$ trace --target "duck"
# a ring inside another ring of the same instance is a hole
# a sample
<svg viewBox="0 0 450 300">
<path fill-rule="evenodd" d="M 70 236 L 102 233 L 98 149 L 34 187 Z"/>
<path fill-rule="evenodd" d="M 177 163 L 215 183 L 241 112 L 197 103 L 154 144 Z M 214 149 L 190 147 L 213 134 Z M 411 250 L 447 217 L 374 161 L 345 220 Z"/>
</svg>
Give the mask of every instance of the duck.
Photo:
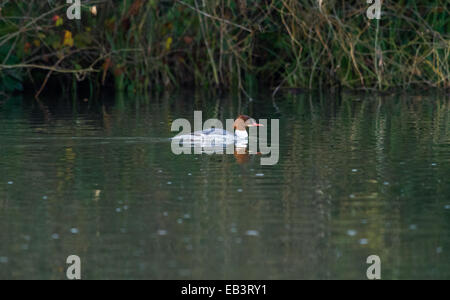
<svg viewBox="0 0 450 300">
<path fill-rule="evenodd" d="M 252 118 L 246 115 L 239 115 L 235 120 L 234 125 L 233 123 L 234 132 L 229 131 L 217 128 L 211 128 L 200 131 L 198 131 L 188 134 L 184 134 L 178 135 L 172 138 L 172 140 L 181 142 L 183 144 L 199 144 L 203 145 L 207 144 L 212 146 L 227 145 L 234 143 L 241 144 L 246 144 L 248 141 L 249 134 L 248 136 L 247 128 L 252 127 L 263 127 L 264 125 L 258 123 Z"/>
</svg>

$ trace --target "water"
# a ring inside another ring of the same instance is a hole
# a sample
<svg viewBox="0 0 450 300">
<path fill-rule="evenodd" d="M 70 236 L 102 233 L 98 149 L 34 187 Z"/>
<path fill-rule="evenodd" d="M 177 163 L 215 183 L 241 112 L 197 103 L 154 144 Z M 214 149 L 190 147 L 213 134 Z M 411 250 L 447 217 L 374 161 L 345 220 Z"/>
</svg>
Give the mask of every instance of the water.
<svg viewBox="0 0 450 300">
<path fill-rule="evenodd" d="M 101 106 L 98 102 L 76 104 L 60 99 L 49 105 L 37 104 L 31 99 L 14 98 L 0 104 L 0 279 L 64 279 L 69 255 L 77 254 L 82 260 L 82 279 L 366 279 L 367 256 L 378 255 L 382 262 L 382 279 L 450 279 L 450 100 L 442 96 L 364 97 L 346 94 L 340 102 L 330 97 L 315 95 L 287 95 L 274 102 L 268 97 L 258 97 L 251 103 L 231 97 L 211 97 L 185 93 L 161 98 L 117 99 L 113 104 Z M 261 166 L 258 155 L 175 155 L 170 152 L 171 122 L 180 117 L 193 119 L 193 109 L 202 110 L 205 117 L 232 118 L 240 111 L 257 118 L 280 118 L 280 160 L 276 166 Z"/>
</svg>

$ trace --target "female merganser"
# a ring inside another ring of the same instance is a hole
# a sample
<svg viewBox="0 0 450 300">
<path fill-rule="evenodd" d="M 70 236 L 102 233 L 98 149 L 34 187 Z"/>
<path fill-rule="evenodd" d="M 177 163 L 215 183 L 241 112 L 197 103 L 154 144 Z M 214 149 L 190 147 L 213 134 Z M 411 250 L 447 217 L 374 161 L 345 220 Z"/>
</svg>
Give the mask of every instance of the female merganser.
<svg viewBox="0 0 450 300">
<path fill-rule="evenodd" d="M 235 121 L 233 127 L 234 125 L 235 132 L 234 134 L 228 131 L 221 129 L 216 128 L 212 128 L 201 131 L 197 131 L 190 134 L 184 135 L 178 135 L 171 139 L 173 140 L 180 141 L 184 144 L 188 143 L 191 144 L 198 144 L 205 145 L 205 144 L 218 146 L 219 145 L 228 145 L 236 142 L 240 144 L 246 143 L 248 138 L 248 134 L 245 127 L 259 127 L 264 125 L 258 124 L 255 120 L 248 116 L 244 115 L 240 115 Z"/>
</svg>

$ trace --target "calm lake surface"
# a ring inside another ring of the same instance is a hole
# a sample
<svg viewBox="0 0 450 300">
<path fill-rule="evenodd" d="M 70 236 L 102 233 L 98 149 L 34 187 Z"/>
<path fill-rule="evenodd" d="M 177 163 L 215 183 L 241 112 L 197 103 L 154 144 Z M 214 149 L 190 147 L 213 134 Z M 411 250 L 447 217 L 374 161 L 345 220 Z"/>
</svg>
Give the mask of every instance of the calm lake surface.
<svg viewBox="0 0 450 300">
<path fill-rule="evenodd" d="M 169 96 L 107 99 L 108 105 L 97 101 L 75 103 L 62 99 L 42 99 L 41 105 L 26 97 L 0 100 L 0 279 L 66 279 L 66 257 L 76 253 L 82 260 L 82 279 L 366 279 L 367 256 L 378 255 L 382 260 L 382 279 L 450 279 L 450 100 L 448 96 L 392 96 L 388 97 L 345 95 L 339 101 L 330 96 L 310 95 L 287 95 L 278 97 L 274 103 L 270 97 L 260 97 L 251 102 L 233 97 L 206 96 L 187 92 Z M 193 110 L 202 110 L 204 118 L 233 119 L 240 111 L 255 118 L 280 119 L 280 160 L 276 166 L 261 166 L 259 155 L 173 155 L 169 138 L 177 133 L 170 130 L 172 121 L 178 118 L 193 120 Z"/>
</svg>

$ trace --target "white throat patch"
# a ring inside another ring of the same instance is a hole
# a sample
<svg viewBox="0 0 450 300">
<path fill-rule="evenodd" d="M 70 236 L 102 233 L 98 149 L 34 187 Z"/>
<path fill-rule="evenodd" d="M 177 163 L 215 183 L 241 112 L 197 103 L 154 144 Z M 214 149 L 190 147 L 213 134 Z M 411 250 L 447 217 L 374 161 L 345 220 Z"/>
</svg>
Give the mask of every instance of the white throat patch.
<svg viewBox="0 0 450 300">
<path fill-rule="evenodd" d="M 235 133 L 238 138 L 242 139 L 246 139 L 248 138 L 248 134 L 246 130 L 236 130 Z"/>
</svg>

